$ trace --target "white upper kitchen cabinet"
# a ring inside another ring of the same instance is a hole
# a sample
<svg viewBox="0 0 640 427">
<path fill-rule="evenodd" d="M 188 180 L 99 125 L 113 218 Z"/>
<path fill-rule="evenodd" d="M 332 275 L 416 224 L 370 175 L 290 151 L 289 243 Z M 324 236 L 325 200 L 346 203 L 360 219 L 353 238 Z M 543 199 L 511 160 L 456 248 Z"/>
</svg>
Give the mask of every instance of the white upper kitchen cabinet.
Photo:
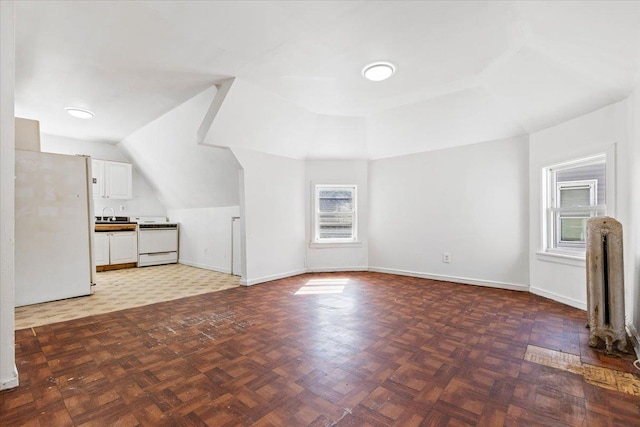
<svg viewBox="0 0 640 427">
<path fill-rule="evenodd" d="M 107 198 L 118 199 L 132 199 L 132 165 L 128 163 L 105 161 L 105 194 Z"/>
<path fill-rule="evenodd" d="M 92 171 L 93 193 L 94 198 L 129 199 L 133 199 L 132 188 L 132 165 L 129 163 L 92 159 Z"/>
</svg>

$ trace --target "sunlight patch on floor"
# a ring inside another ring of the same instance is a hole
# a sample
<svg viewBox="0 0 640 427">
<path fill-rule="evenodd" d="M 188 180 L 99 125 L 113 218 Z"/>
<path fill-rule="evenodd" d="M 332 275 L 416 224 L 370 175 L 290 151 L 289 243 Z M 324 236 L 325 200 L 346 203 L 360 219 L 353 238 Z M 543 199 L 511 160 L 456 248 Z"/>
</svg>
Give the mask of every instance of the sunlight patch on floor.
<svg viewBox="0 0 640 427">
<path fill-rule="evenodd" d="M 341 294 L 349 280 L 348 278 L 327 278 L 325 279 L 311 279 L 298 290 L 294 295 L 302 295 L 325 294 Z"/>
</svg>

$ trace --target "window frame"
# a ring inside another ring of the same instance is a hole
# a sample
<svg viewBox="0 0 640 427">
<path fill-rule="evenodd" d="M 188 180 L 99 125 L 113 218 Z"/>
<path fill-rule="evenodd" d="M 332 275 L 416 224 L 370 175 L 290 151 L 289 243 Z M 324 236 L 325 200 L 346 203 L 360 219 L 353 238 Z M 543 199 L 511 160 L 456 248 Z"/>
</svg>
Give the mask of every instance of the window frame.
<svg viewBox="0 0 640 427">
<path fill-rule="evenodd" d="M 604 209 L 606 214 L 606 206 L 598 206 L 597 191 L 597 180 L 593 179 L 582 180 L 555 182 L 556 191 L 552 206 L 556 204 L 556 207 L 550 207 L 551 214 L 557 213 L 556 217 L 549 220 L 555 220 L 555 228 L 552 230 L 553 234 L 554 249 L 573 249 L 571 248 L 581 249 L 585 248 L 585 242 L 579 242 L 567 240 L 562 240 L 562 220 L 567 219 L 586 218 L 598 216 L 598 213 Z M 574 188 L 589 188 L 590 192 L 589 196 L 589 205 L 583 206 L 562 207 L 561 194 L 562 190 Z M 555 169 L 555 174 L 559 171 Z M 564 212 L 565 216 L 561 216 Z"/>
<path fill-rule="evenodd" d="M 558 245 L 555 237 L 560 234 L 558 212 L 583 214 L 588 211 L 589 216 L 615 216 L 615 144 L 612 144 L 605 152 L 601 152 L 569 161 L 542 168 L 542 188 L 541 245 L 542 249 L 538 253 L 538 258 L 545 261 L 565 263 L 572 265 L 584 265 L 585 255 L 586 255 L 584 243 L 572 243 L 568 242 Z M 597 188 L 595 188 L 594 201 L 598 204 L 585 207 L 558 208 L 555 204 L 560 198 L 558 193 L 561 187 L 565 187 L 573 183 L 591 181 L 587 179 L 576 181 L 565 181 L 560 183 L 556 183 L 556 173 L 571 169 L 591 165 L 604 162 L 605 168 L 605 200 L 601 201 L 597 199 Z"/>
<path fill-rule="evenodd" d="M 358 242 L 358 208 L 357 185 L 353 184 L 314 184 L 314 192 L 313 205 L 314 217 L 313 236 L 312 243 L 315 244 L 325 245 L 332 244 L 348 244 Z M 320 192 L 324 189 L 351 189 L 353 194 L 352 203 L 353 208 L 350 213 L 353 217 L 352 221 L 351 234 L 352 236 L 348 238 L 320 238 L 320 221 L 319 217 L 321 213 L 319 199 Z"/>
</svg>

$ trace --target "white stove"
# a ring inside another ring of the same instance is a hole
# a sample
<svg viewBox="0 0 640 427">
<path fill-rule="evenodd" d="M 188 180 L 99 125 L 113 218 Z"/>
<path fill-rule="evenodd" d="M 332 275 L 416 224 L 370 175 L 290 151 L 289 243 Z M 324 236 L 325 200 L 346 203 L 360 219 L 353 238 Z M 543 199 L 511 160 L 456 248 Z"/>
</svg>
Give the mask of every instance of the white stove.
<svg viewBox="0 0 640 427">
<path fill-rule="evenodd" d="M 132 217 L 131 221 L 138 223 L 138 267 L 175 263 L 178 261 L 178 223 L 169 223 L 165 217 Z"/>
</svg>

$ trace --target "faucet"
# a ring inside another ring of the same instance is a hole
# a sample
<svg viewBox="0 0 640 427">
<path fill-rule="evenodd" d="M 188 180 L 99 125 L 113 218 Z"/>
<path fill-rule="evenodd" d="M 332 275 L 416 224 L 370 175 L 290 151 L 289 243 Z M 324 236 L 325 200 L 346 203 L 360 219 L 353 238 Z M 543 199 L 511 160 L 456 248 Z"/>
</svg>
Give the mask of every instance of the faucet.
<svg viewBox="0 0 640 427">
<path fill-rule="evenodd" d="M 106 209 L 110 209 L 111 211 L 111 218 L 106 220 L 109 221 L 114 221 L 116 220 L 115 216 L 115 212 L 113 208 L 109 206 L 105 206 L 102 211 L 102 220 L 106 219 L 105 218 L 105 211 Z"/>
</svg>

